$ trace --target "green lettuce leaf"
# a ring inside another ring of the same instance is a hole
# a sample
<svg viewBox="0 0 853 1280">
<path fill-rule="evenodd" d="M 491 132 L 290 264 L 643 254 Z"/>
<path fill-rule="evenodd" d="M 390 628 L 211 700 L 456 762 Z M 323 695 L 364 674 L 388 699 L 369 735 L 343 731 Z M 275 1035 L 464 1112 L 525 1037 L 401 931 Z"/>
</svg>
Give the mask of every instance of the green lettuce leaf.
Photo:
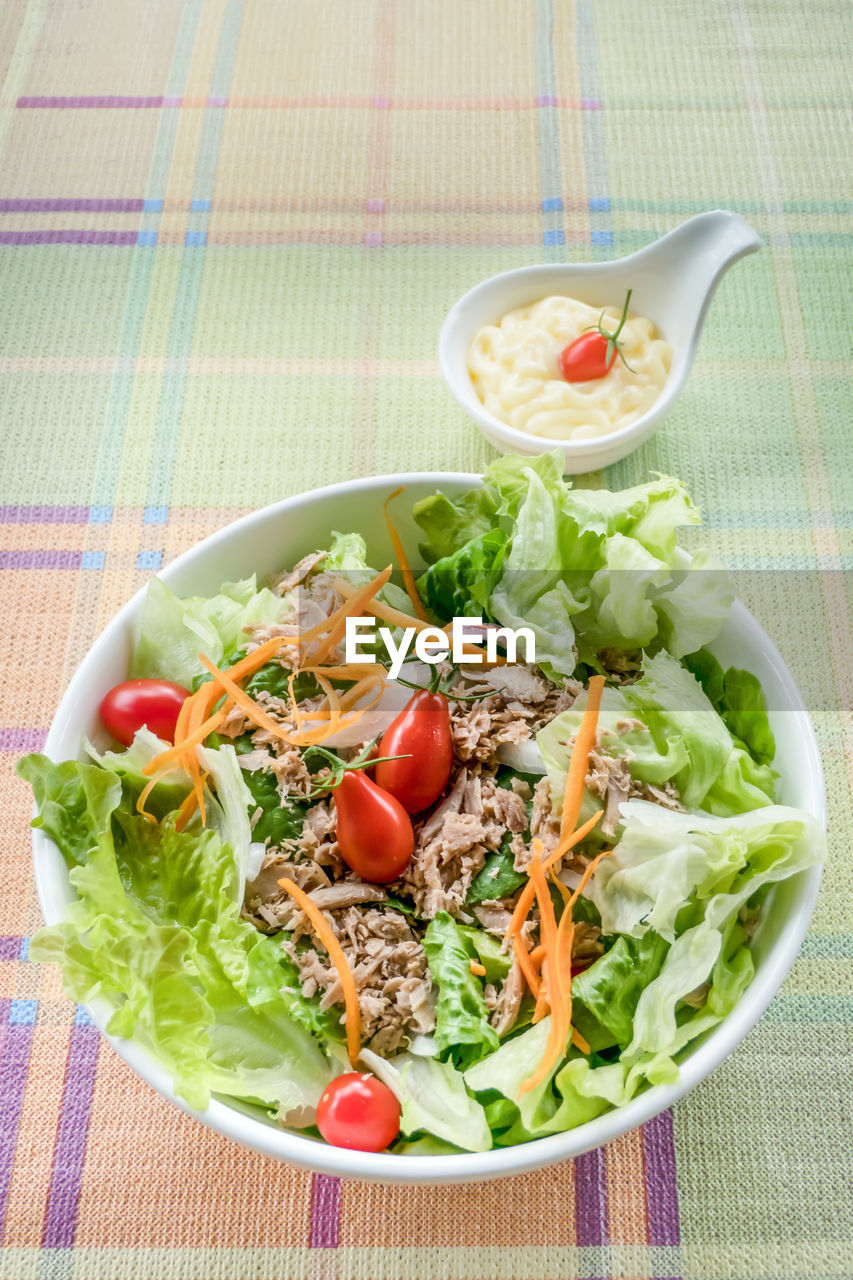
<svg viewBox="0 0 853 1280">
<path fill-rule="evenodd" d="M 801 810 L 776 805 L 725 818 L 675 812 L 635 799 L 622 806 L 623 832 L 612 854 L 602 861 L 592 882 L 591 896 L 601 915 L 603 931 L 640 937 L 650 927 L 671 943 L 686 925 L 704 918 L 714 929 L 722 930 L 759 888 L 792 875 L 823 859 L 826 835 L 815 818 Z"/>
<path fill-rule="evenodd" d="M 90 741 L 84 739 L 84 748 L 91 759 L 102 768 L 118 776 L 125 787 L 134 798 L 138 796 L 150 780 L 143 772 L 144 767 L 164 751 L 168 750 L 170 746 L 144 726 L 137 732 L 131 745 L 124 750 L 99 753 Z M 161 778 L 149 796 L 146 808 L 159 819 L 180 805 L 189 790 L 189 782 L 182 768 L 176 767 Z"/>
<path fill-rule="evenodd" d="M 423 944 L 433 982 L 437 990 L 435 1039 L 441 1053 L 449 1052 L 455 1062 L 466 1065 L 498 1046 L 498 1036 L 489 1023 L 481 982 L 470 970 L 470 961 L 477 956 L 472 943 L 448 913 L 440 911 L 429 925 L 424 936 Z"/>
<path fill-rule="evenodd" d="M 599 719 L 600 751 L 613 757 L 627 755 L 630 774 L 637 782 L 658 785 L 673 781 L 685 806 L 725 816 L 772 804 L 775 792 L 776 773 L 767 765 L 758 765 L 731 733 L 694 676 L 664 650 L 646 659 L 642 678 L 633 685 L 604 689 Z M 585 694 L 538 733 L 536 740 L 546 766 L 556 804 L 561 802 L 573 743 L 587 702 Z M 592 813 L 593 805 L 587 794 L 581 819 Z"/>
<path fill-rule="evenodd" d="M 684 664 L 701 684 L 707 696 L 731 731 L 732 735 L 744 745 L 758 765 L 772 764 L 775 753 L 775 741 L 768 717 L 765 697 L 759 679 L 744 669 L 730 668 L 724 672 L 719 662 L 707 649 L 701 649 L 684 657 Z"/>
<path fill-rule="evenodd" d="M 626 936 L 618 937 L 615 944 L 572 981 L 573 1020 L 595 1051 L 616 1043 L 624 1049 L 632 1039 L 634 1014 L 643 991 L 658 974 L 670 947 L 665 940 L 649 928 L 639 939 Z M 591 1029 L 584 1017 L 585 1012 L 593 1016 L 598 1026 Z M 602 1027 L 608 1035 L 595 1034 Z M 593 1038 L 585 1034 L 588 1028 Z"/>
<path fill-rule="evenodd" d="M 409 1138 L 425 1134 L 467 1151 L 485 1151 L 492 1147 L 492 1138 L 482 1106 L 468 1094 L 463 1076 L 452 1064 L 407 1053 L 401 1054 L 388 1061 L 368 1050 L 362 1050 L 362 1060 L 395 1094 L 401 1104 L 401 1132 Z"/>
<path fill-rule="evenodd" d="M 508 545 L 508 536 L 502 529 L 493 529 L 472 539 L 452 554 L 436 561 L 417 580 L 418 591 L 423 602 L 440 619 L 451 619 L 455 617 L 488 617 L 491 593 L 501 574 L 504 556 Z"/>
<path fill-rule="evenodd" d="M 134 678 L 158 678 L 170 680 L 190 688 L 195 677 L 206 673 L 197 656 L 200 650 L 217 666 L 245 640 L 244 628 L 250 625 L 278 621 L 289 609 L 289 598 L 278 596 L 268 589 L 259 590 L 253 575 L 243 581 L 224 584 L 219 594 L 210 598 L 194 597 L 179 598 L 158 578 L 153 578 L 148 587 L 137 641 L 129 675 Z"/>
<path fill-rule="evenodd" d="M 679 481 L 665 476 L 624 491 L 576 490 L 562 477 L 563 457 L 556 451 L 530 459 L 505 455 L 487 468 L 483 487 L 452 501 L 440 494 L 416 504 L 413 515 L 429 538 L 422 548 L 427 559 L 451 567 L 456 555 L 463 564 L 493 529 L 510 538 L 499 581 L 484 583 L 490 598 L 483 611 L 505 626 L 530 626 L 535 633 L 537 661 L 548 674 L 572 675 L 579 660 L 598 669 L 600 650 L 667 647 L 676 657 L 696 649 L 717 635 L 726 618 L 733 594 L 720 565 L 705 553 L 699 553 L 690 568 L 681 567 L 676 544 L 677 528 L 698 523 L 699 515 Z M 447 610 L 446 592 L 435 595 Z"/>
<path fill-rule="evenodd" d="M 242 771 L 244 783 L 250 795 L 249 814 L 253 815 L 258 808 L 262 811 L 252 830 L 252 841 L 280 847 L 284 841 L 297 838 L 301 834 L 304 820 L 305 807 L 292 797 L 282 798 L 279 793 L 276 776 L 271 769 L 258 768 Z M 250 735 L 246 734 L 234 741 L 238 756 L 255 750 Z"/>
<path fill-rule="evenodd" d="M 112 1035 L 135 1038 L 150 1048 L 173 1074 L 176 1090 L 195 1108 L 206 1106 L 212 1090 L 274 1106 L 282 1112 L 314 1106 L 333 1071 L 306 1025 L 314 1015 L 300 995 L 294 967 L 278 946 L 241 918 L 237 894 L 238 870 L 232 853 L 214 830 L 176 832 L 169 819 L 156 828 L 134 813 L 116 775 L 91 764 L 72 762 L 56 765 L 43 756 L 28 756 L 19 770 L 34 786 L 42 813 L 36 821 L 57 843 L 70 866 L 70 880 L 77 895 L 63 923 L 41 930 L 32 943 L 32 959 L 62 964 L 66 993 L 81 1002 L 102 994 L 115 1006 L 107 1028 Z"/>
<path fill-rule="evenodd" d="M 551 1085 L 554 1071 L 539 1085 L 525 1093 L 520 1092 L 522 1082 L 532 1075 L 544 1054 L 550 1028 L 550 1015 L 513 1037 L 502 1042 L 500 1047 L 464 1072 L 465 1084 L 487 1108 L 493 1128 L 505 1131 L 496 1135 L 496 1145 L 511 1145 L 551 1131 L 548 1125 L 558 1106 Z M 504 1101 L 495 1106 L 499 1094 Z"/>
</svg>

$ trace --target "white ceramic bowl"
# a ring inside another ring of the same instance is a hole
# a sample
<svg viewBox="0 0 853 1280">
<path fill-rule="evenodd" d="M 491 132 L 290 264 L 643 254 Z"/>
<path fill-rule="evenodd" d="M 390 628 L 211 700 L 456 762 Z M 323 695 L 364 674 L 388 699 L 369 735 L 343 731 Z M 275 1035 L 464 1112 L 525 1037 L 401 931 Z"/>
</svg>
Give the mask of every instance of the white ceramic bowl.
<svg viewBox="0 0 853 1280">
<path fill-rule="evenodd" d="M 447 316 L 439 337 L 439 362 L 449 390 L 487 438 L 498 450 L 531 456 L 556 447 L 563 448 L 568 474 L 582 474 L 620 460 L 650 436 L 673 406 L 687 381 L 711 298 L 725 270 L 739 258 L 760 248 L 761 240 L 738 214 L 720 210 L 697 215 L 654 243 L 625 258 L 600 263 L 535 265 L 499 274 L 475 286 L 456 303 Z M 483 326 L 496 324 L 507 312 L 553 295 L 568 296 L 598 308 L 610 305 L 621 307 L 627 290 L 632 288 L 631 312 L 651 319 L 673 349 L 672 365 L 662 392 L 649 410 L 633 423 L 597 438 L 577 440 L 535 436 L 507 425 L 486 409 L 475 390 L 466 363 L 472 339 Z"/>
<path fill-rule="evenodd" d="M 342 1150 L 283 1130 L 265 1120 L 260 1111 L 215 1100 L 196 1117 L 214 1129 L 259 1152 L 329 1174 L 396 1183 L 466 1182 L 510 1174 L 560 1161 L 607 1142 L 662 1111 L 697 1084 L 732 1051 L 761 1015 L 786 975 L 798 951 L 812 912 L 821 873 L 817 866 L 774 889 L 755 941 L 756 976 L 736 1010 L 683 1058 L 678 1085 L 650 1089 L 626 1105 L 569 1132 L 512 1148 L 459 1156 L 407 1157 Z M 162 572 L 162 579 L 179 594 L 215 594 L 222 583 L 256 572 L 262 577 L 295 562 L 302 554 L 327 544 L 330 529 L 358 530 L 366 537 L 372 564 L 385 564 L 393 557 L 382 515 L 382 498 L 402 483 L 411 502 L 440 488 L 451 495 L 481 483 L 477 475 L 424 473 L 360 479 L 284 500 L 239 520 L 184 553 Z M 736 603 L 723 635 L 713 647 L 721 661 L 746 666 L 760 678 L 768 697 L 777 745 L 776 765 L 782 776 L 782 801 L 805 808 L 824 822 L 825 802 L 821 763 L 811 723 L 788 670 L 767 635 L 742 605 Z M 48 735 L 46 753 L 56 761 L 79 757 L 82 735 L 105 741 L 96 716 L 100 699 L 111 686 L 125 678 L 144 595 L 144 588 L 115 617 L 80 664 L 61 702 Z M 36 881 L 44 918 L 50 925 L 62 919 L 73 896 L 62 856 L 41 830 L 32 832 Z M 170 1076 L 143 1045 L 108 1036 L 119 1055 L 156 1090 L 185 1111 L 190 1109 L 173 1093 Z M 409 547 L 415 547 L 418 535 L 405 501 L 398 504 L 400 532 Z M 103 1033 L 111 1008 L 102 998 L 87 1008 Z"/>
</svg>

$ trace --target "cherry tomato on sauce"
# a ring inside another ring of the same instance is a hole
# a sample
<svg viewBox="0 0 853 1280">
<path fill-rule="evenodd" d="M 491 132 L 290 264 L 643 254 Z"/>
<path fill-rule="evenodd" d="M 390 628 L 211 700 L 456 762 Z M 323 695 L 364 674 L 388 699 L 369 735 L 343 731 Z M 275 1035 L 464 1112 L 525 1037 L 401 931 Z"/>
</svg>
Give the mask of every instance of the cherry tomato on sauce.
<svg viewBox="0 0 853 1280">
<path fill-rule="evenodd" d="M 376 766 L 375 779 L 378 786 L 395 797 L 409 814 L 419 813 L 433 803 L 441 794 L 447 784 L 452 769 L 453 747 L 448 702 L 442 694 L 424 689 L 416 692 L 383 735 L 379 750 L 381 756 L 400 756 L 404 758 L 383 761 Z"/>
<path fill-rule="evenodd" d="M 565 347 L 560 354 L 559 361 L 562 374 L 567 382 L 582 382 L 605 377 L 617 359 L 617 347 L 612 345 L 609 362 L 607 358 L 608 337 L 597 329 L 583 334 Z"/>
<path fill-rule="evenodd" d="M 178 714 L 184 701 L 189 695 L 189 691 L 175 683 L 157 679 L 135 679 L 118 684 L 107 693 L 100 705 L 99 714 L 106 729 L 121 745 L 130 746 L 136 731 L 144 725 L 161 739 L 173 743 Z"/>
<path fill-rule="evenodd" d="M 414 851 L 414 833 L 409 815 L 397 799 L 382 789 L 362 772 L 346 771 L 334 791 L 336 814 L 336 835 L 341 855 L 349 867 L 366 882 L 384 884 L 397 879 L 408 864 Z"/>
<path fill-rule="evenodd" d="M 629 289 L 626 294 L 626 298 L 617 328 L 612 332 L 603 328 L 602 323 L 605 312 L 603 310 L 597 324 L 567 345 L 560 353 L 559 362 L 563 377 L 570 382 L 582 382 L 603 378 L 609 371 L 618 357 L 629 367 L 622 353 L 619 338 L 627 319 L 629 303 L 633 290 Z"/>
<path fill-rule="evenodd" d="M 335 1146 L 364 1151 L 379 1152 L 389 1146 L 399 1132 L 400 1108 L 397 1098 L 385 1084 L 370 1074 L 353 1072 L 344 1074 L 332 1080 L 322 1095 L 317 1108 L 317 1126 L 326 1141 Z"/>
</svg>

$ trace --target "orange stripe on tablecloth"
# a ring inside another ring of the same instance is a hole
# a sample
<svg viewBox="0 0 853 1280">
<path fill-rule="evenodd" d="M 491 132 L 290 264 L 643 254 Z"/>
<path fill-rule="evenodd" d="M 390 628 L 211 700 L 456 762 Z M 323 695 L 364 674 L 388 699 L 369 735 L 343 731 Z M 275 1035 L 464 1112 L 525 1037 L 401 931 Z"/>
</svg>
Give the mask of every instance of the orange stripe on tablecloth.
<svg viewBox="0 0 853 1280">
<path fill-rule="evenodd" d="M 613 1244 L 637 1245 L 648 1243 L 648 1226 L 646 1208 L 645 1171 L 642 1130 L 636 1129 L 609 1143 L 605 1149 L 605 1160 L 607 1187 L 608 1225 L 610 1239 Z"/>
<path fill-rule="evenodd" d="M 173 1248 L 270 1248 L 305 1245 L 309 1236 L 310 1174 L 255 1154 L 204 1127 L 160 1097 L 111 1051 L 102 1051 L 89 1122 L 86 1162 L 82 1179 L 75 1247 L 126 1249 L 156 1248 L 166 1242 Z M 250 1200 L 234 1194 L 234 1188 L 251 1188 Z"/>
<path fill-rule="evenodd" d="M 340 1248 L 404 1248 L 416 1243 L 420 1248 L 493 1246 L 505 1241 L 514 1246 L 541 1246 L 546 1239 L 551 1248 L 575 1246 L 575 1211 L 573 1169 L 571 1161 L 516 1177 L 466 1186 L 431 1187 L 388 1187 L 345 1181 L 341 1183 Z"/>
</svg>

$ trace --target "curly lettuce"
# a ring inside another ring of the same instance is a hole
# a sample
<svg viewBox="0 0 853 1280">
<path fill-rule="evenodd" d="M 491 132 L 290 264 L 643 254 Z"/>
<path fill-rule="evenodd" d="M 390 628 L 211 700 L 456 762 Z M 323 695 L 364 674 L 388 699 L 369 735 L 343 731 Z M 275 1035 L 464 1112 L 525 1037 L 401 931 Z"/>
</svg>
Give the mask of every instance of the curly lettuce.
<svg viewBox="0 0 853 1280">
<path fill-rule="evenodd" d="M 414 518 L 427 537 L 420 549 L 431 566 L 424 577 L 437 606 L 470 598 L 471 560 L 482 559 L 488 533 L 500 530 L 507 540 L 498 565 L 487 560 L 480 594 L 488 593 L 485 614 L 505 626 L 532 626 L 536 637 L 537 662 L 552 674 L 572 675 L 579 663 L 598 670 L 602 650 L 667 649 L 677 657 L 700 648 L 719 634 L 734 596 L 719 563 L 700 551 L 687 569 L 680 560 L 675 536 L 680 527 L 699 523 L 699 515 L 680 481 L 666 476 L 620 492 L 574 489 L 562 475 L 563 457 L 556 451 L 531 458 L 503 456 L 486 470 L 483 487 L 453 499 L 438 493 L 415 503 Z M 496 566 L 502 570 L 494 584 L 489 580 Z"/>
<path fill-rule="evenodd" d="M 29 755 L 19 763 L 18 772 L 34 786 L 41 812 L 35 823 L 54 840 L 71 869 L 68 876 L 77 895 L 62 923 L 41 930 L 32 942 L 32 959 L 62 964 L 65 992 L 77 1002 L 105 995 L 115 1007 L 107 1027 L 111 1034 L 140 1041 L 172 1072 L 176 1091 L 194 1108 L 206 1107 L 212 1091 L 255 1101 L 283 1113 L 314 1106 L 334 1070 L 311 1031 L 330 1037 L 329 1020 L 301 996 L 295 968 L 275 943 L 240 917 L 239 869 L 232 850 L 213 829 L 176 831 L 170 819 L 155 827 L 135 814 L 116 774 L 88 763 L 68 762 L 57 765 L 43 756 Z"/>
</svg>

